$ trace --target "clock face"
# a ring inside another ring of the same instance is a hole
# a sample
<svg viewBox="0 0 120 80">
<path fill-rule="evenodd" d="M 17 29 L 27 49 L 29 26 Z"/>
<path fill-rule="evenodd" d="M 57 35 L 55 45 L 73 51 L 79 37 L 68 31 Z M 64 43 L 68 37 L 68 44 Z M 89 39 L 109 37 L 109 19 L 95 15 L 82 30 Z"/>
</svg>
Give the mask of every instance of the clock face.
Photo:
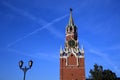
<svg viewBox="0 0 120 80">
<path fill-rule="evenodd" d="M 74 40 L 70 40 L 69 39 L 68 44 L 70 47 L 74 47 L 75 45 L 75 41 Z"/>
</svg>

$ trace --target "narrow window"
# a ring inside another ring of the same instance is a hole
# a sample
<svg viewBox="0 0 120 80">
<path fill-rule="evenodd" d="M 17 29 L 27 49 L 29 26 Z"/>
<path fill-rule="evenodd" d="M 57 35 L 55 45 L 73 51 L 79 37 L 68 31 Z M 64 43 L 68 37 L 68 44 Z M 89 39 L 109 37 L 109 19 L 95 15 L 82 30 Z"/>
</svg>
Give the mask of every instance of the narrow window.
<svg viewBox="0 0 120 80">
<path fill-rule="evenodd" d="M 72 27 L 70 27 L 70 33 L 72 31 Z"/>
<path fill-rule="evenodd" d="M 74 54 L 71 54 L 71 58 L 73 55 Z"/>
</svg>

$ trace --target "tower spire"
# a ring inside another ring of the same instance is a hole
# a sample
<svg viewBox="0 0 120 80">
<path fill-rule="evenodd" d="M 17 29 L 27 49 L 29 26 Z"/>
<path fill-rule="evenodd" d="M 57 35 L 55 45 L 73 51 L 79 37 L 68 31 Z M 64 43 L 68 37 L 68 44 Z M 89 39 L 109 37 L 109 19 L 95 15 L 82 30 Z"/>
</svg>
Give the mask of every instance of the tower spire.
<svg viewBox="0 0 120 80">
<path fill-rule="evenodd" d="M 72 16 L 72 8 L 70 8 L 70 13 L 69 24 L 67 25 L 73 26 L 74 24 L 74 22 Z"/>
</svg>

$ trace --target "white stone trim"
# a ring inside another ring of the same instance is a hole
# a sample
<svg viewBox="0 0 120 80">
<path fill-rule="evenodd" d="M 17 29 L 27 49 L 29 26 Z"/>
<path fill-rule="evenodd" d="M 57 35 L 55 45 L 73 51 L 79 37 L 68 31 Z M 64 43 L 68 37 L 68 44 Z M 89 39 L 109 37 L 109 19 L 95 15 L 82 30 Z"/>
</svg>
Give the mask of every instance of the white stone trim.
<svg viewBox="0 0 120 80">
<path fill-rule="evenodd" d="M 66 66 L 68 66 L 68 58 L 66 58 Z"/>
<path fill-rule="evenodd" d="M 79 63 L 78 59 L 79 60 L 77 56 L 77 66 L 79 66 L 79 65 L 78 61 Z"/>
<path fill-rule="evenodd" d="M 60 56 L 60 58 L 67 58 L 71 55 L 67 56 Z M 79 57 L 75 57 L 78 58 L 84 58 L 84 56 L 77 56 Z"/>
<path fill-rule="evenodd" d="M 80 56 L 77 58 L 84 58 L 84 56 Z"/>
<path fill-rule="evenodd" d="M 72 33 L 67 33 L 66 36 L 73 35 L 75 34 Z"/>
</svg>

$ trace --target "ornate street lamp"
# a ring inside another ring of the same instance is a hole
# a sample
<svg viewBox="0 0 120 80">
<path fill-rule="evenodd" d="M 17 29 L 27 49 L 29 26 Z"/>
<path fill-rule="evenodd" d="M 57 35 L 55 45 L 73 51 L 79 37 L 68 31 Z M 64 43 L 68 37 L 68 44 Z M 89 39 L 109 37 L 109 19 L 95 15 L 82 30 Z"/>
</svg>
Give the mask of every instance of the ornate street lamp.
<svg viewBox="0 0 120 80">
<path fill-rule="evenodd" d="M 27 69 L 26 65 L 24 68 L 22 67 L 24 62 L 22 60 L 20 61 L 19 62 L 19 66 L 22 71 L 23 69 L 24 75 L 24 76 L 23 80 L 25 80 L 26 74 L 26 73 L 30 68 L 31 70 L 32 64 L 33 66 L 33 61 L 31 59 L 28 64 L 29 66 Z"/>
</svg>

